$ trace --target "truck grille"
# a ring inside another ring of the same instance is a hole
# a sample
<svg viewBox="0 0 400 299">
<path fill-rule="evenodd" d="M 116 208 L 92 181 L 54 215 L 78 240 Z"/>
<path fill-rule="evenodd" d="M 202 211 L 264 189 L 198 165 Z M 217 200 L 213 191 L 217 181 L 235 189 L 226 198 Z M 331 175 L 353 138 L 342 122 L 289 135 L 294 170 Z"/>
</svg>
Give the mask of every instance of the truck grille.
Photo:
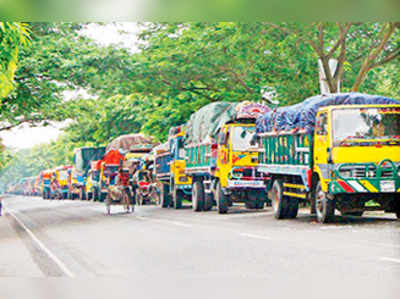
<svg viewBox="0 0 400 299">
<path fill-rule="evenodd" d="M 373 178 L 377 176 L 377 173 L 376 169 L 371 169 L 367 171 L 366 167 L 355 167 L 353 168 L 349 168 L 341 169 L 340 174 L 343 177 L 348 178 L 346 177 L 359 178 L 367 178 L 365 177 Z M 381 177 L 384 178 L 392 177 L 393 175 L 393 170 L 391 169 L 383 169 L 381 173 Z"/>
</svg>

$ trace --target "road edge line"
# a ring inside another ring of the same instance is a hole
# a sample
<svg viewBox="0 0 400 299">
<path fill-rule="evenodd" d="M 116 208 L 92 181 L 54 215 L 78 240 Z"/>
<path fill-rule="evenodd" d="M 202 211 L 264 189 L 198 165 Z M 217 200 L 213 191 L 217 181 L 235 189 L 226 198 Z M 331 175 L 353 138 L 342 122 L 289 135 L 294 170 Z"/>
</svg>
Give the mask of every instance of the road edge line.
<svg viewBox="0 0 400 299">
<path fill-rule="evenodd" d="M 28 234 L 32 239 L 38 245 L 42 251 L 46 253 L 50 259 L 52 259 L 55 264 L 56 262 L 56 264 L 65 275 L 71 278 L 74 278 L 75 276 L 61 260 L 50 251 L 34 234 L 11 210 L 7 209 L 3 210 L 8 214 L 12 216 L 17 222 Z"/>
</svg>

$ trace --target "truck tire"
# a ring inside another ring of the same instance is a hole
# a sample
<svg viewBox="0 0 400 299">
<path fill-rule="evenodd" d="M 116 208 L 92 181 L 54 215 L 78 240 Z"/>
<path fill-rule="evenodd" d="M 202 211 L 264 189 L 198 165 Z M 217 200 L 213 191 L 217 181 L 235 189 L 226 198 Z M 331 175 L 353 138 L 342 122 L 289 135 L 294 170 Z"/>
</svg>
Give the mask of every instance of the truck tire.
<svg viewBox="0 0 400 299">
<path fill-rule="evenodd" d="M 283 219 L 287 217 L 288 209 L 288 199 L 287 197 L 283 195 L 283 185 L 281 180 L 279 179 L 275 179 L 271 190 L 271 194 L 272 206 L 274 211 L 274 215 L 276 219 Z"/>
<path fill-rule="evenodd" d="M 173 194 L 172 192 L 173 199 L 174 209 L 180 209 L 182 208 L 183 192 L 184 191 L 177 189 L 174 185 L 173 188 Z"/>
<path fill-rule="evenodd" d="M 265 204 L 267 196 L 266 197 L 266 192 L 264 191 L 258 191 L 257 194 L 257 207 L 255 208 L 260 209 L 264 209 Z"/>
<path fill-rule="evenodd" d="M 257 195 L 255 190 L 249 190 L 247 193 L 247 197 L 245 203 L 245 207 L 248 209 L 256 209 L 257 207 Z"/>
<path fill-rule="evenodd" d="M 88 192 L 87 194 L 87 198 L 88 200 L 92 200 L 93 198 L 93 193 L 92 192 Z"/>
<path fill-rule="evenodd" d="M 205 193 L 204 199 L 204 203 L 203 210 L 206 211 L 210 211 L 212 209 L 213 205 L 213 197 L 212 193 Z"/>
<path fill-rule="evenodd" d="M 321 181 L 317 183 L 315 192 L 316 212 L 318 222 L 323 223 L 328 223 L 334 221 L 335 206 L 336 204 L 335 199 L 328 199 L 328 196 L 322 189 Z"/>
<path fill-rule="evenodd" d="M 203 210 L 204 200 L 204 189 L 203 185 L 201 181 L 195 181 L 193 185 L 192 192 L 192 207 L 193 211 L 198 212 L 202 211 Z"/>
<path fill-rule="evenodd" d="M 166 184 L 162 184 L 160 195 L 160 206 L 163 208 L 168 208 L 170 205 L 170 198 L 168 190 L 168 186 Z"/>
<path fill-rule="evenodd" d="M 292 219 L 296 218 L 298 213 L 299 202 L 297 198 L 289 198 L 288 201 L 287 218 Z"/>
<path fill-rule="evenodd" d="M 99 192 L 100 193 L 99 198 L 100 202 L 104 202 L 107 197 L 107 193 Z"/>
<path fill-rule="evenodd" d="M 84 189 L 82 188 L 80 188 L 79 195 L 79 199 L 82 200 L 86 200 L 86 194 Z"/>
<path fill-rule="evenodd" d="M 92 188 L 93 200 L 94 201 L 98 201 L 99 199 L 99 193 L 97 189 L 95 187 L 93 190 Z"/>
<path fill-rule="evenodd" d="M 225 195 L 222 188 L 220 184 L 220 182 L 218 182 L 217 187 L 216 194 L 217 210 L 219 214 L 225 214 L 228 212 L 229 206 L 229 200 L 228 196 Z"/>
<path fill-rule="evenodd" d="M 396 211 L 396 216 L 399 221 L 400 219 L 400 209 Z"/>
</svg>

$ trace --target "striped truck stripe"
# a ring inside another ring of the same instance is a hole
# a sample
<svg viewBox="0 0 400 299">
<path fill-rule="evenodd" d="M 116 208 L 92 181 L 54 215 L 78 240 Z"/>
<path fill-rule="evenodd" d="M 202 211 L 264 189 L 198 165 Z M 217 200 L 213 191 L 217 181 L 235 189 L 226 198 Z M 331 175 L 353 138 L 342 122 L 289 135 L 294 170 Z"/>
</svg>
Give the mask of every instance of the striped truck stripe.
<svg viewBox="0 0 400 299">
<path fill-rule="evenodd" d="M 348 184 L 352 186 L 350 187 L 352 187 L 358 192 L 365 192 L 366 188 L 364 188 L 361 184 L 356 181 L 348 181 Z"/>
<path fill-rule="evenodd" d="M 347 192 L 350 193 L 354 193 L 354 191 L 351 186 L 346 183 L 345 181 L 341 180 L 337 180 L 337 181 L 342 188 Z"/>
<path fill-rule="evenodd" d="M 368 180 L 361 180 L 360 183 L 370 192 L 376 193 L 379 192 L 377 188 L 371 184 Z"/>
</svg>

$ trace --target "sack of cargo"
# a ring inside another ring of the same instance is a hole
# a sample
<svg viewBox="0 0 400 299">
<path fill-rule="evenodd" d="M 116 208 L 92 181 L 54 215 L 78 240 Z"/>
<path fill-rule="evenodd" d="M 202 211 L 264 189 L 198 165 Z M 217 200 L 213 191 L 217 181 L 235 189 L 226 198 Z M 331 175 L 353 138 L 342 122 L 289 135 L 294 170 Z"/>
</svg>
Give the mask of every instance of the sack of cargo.
<svg viewBox="0 0 400 299">
<path fill-rule="evenodd" d="M 336 105 L 354 105 L 361 104 L 365 105 L 382 104 L 400 104 L 400 101 L 382 96 L 357 93 L 340 93 L 342 94 L 320 95 L 315 96 L 307 99 L 301 103 L 291 106 L 285 107 L 281 107 L 273 111 L 268 112 L 257 119 L 256 126 L 258 133 L 280 131 L 303 130 L 307 133 L 313 133 L 315 124 L 315 119 L 319 108 L 322 107 Z"/>
<path fill-rule="evenodd" d="M 108 145 L 106 149 L 106 153 L 112 150 L 118 150 L 122 153 L 135 152 L 139 151 L 148 152 L 157 144 L 154 140 L 154 138 L 150 136 L 146 136 L 142 134 L 130 134 L 126 135 L 122 135 L 115 139 Z"/>
</svg>

